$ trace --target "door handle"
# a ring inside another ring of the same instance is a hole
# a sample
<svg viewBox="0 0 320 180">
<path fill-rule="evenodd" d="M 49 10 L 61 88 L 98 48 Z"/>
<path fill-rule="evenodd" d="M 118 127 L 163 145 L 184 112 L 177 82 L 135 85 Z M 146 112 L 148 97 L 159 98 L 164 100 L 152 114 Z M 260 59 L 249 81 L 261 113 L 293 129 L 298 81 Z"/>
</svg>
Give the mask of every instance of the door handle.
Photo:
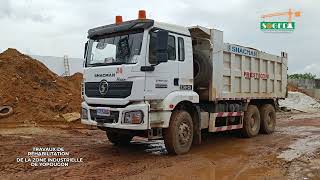
<svg viewBox="0 0 320 180">
<path fill-rule="evenodd" d="M 179 78 L 174 78 L 174 86 L 178 86 L 179 84 Z"/>
<path fill-rule="evenodd" d="M 143 71 L 154 71 L 155 69 L 155 67 L 153 66 L 141 66 L 140 70 Z"/>
</svg>

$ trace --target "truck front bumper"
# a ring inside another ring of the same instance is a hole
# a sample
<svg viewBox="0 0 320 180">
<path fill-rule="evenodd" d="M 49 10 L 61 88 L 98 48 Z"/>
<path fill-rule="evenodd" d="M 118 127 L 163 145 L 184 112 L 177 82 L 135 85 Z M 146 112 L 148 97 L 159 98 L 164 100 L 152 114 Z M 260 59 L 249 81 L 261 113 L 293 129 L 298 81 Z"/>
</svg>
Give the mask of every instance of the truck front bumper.
<svg viewBox="0 0 320 180">
<path fill-rule="evenodd" d="M 93 125 L 98 126 L 110 128 L 126 129 L 133 130 L 145 130 L 150 129 L 149 120 L 149 104 L 143 103 L 145 102 L 131 104 L 127 106 L 122 108 L 118 108 L 103 106 L 89 106 L 86 102 L 82 102 L 82 110 L 81 123 L 89 125 Z M 142 122 L 139 124 L 124 123 L 124 117 L 125 113 L 131 112 L 133 111 L 141 111 L 143 115 L 142 116 Z M 109 111 L 110 111 L 110 116 L 98 116 L 97 113 L 97 109 L 105 109 Z"/>
</svg>

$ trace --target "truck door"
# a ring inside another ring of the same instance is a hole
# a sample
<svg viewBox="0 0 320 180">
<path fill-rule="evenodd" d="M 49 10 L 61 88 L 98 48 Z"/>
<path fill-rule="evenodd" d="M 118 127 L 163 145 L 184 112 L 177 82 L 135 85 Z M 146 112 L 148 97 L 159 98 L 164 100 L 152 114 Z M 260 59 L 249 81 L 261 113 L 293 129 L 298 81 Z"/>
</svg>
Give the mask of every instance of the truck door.
<svg viewBox="0 0 320 180">
<path fill-rule="evenodd" d="M 145 98 L 146 100 L 155 99 L 163 99 L 170 93 L 179 89 L 178 80 L 179 82 L 179 63 L 177 60 L 178 56 L 177 51 L 177 37 L 173 34 L 169 32 L 168 43 L 168 62 L 161 63 L 156 65 L 156 41 L 157 35 L 156 31 L 151 31 L 149 34 L 149 43 L 148 54 L 146 60 L 146 65 L 155 67 L 153 71 L 146 71 Z"/>
</svg>

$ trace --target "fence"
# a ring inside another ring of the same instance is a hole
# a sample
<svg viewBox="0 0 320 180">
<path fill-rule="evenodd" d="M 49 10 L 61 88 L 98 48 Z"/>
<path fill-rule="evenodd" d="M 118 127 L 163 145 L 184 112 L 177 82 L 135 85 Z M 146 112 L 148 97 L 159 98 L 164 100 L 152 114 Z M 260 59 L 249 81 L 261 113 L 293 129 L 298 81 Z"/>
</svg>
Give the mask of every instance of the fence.
<svg viewBox="0 0 320 180">
<path fill-rule="evenodd" d="M 320 79 L 308 80 L 310 79 L 288 79 L 288 82 L 297 87 L 303 89 L 320 89 Z"/>
<path fill-rule="evenodd" d="M 309 80 L 297 79 L 288 79 L 288 82 L 293 85 L 299 88 L 299 89 L 303 89 L 304 92 L 310 96 L 311 96 L 317 99 L 320 99 L 320 79 Z"/>
</svg>

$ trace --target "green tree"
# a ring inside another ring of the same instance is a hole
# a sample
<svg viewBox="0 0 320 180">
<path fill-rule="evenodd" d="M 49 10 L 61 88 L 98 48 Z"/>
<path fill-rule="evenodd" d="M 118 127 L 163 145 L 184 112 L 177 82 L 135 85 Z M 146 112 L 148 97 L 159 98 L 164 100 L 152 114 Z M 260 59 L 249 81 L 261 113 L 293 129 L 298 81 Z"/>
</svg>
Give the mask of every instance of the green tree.
<svg viewBox="0 0 320 180">
<path fill-rule="evenodd" d="M 291 79 L 307 79 L 311 80 L 316 78 L 316 75 L 311 73 L 306 73 L 302 74 L 294 74 L 288 75 L 288 78 Z"/>
</svg>

